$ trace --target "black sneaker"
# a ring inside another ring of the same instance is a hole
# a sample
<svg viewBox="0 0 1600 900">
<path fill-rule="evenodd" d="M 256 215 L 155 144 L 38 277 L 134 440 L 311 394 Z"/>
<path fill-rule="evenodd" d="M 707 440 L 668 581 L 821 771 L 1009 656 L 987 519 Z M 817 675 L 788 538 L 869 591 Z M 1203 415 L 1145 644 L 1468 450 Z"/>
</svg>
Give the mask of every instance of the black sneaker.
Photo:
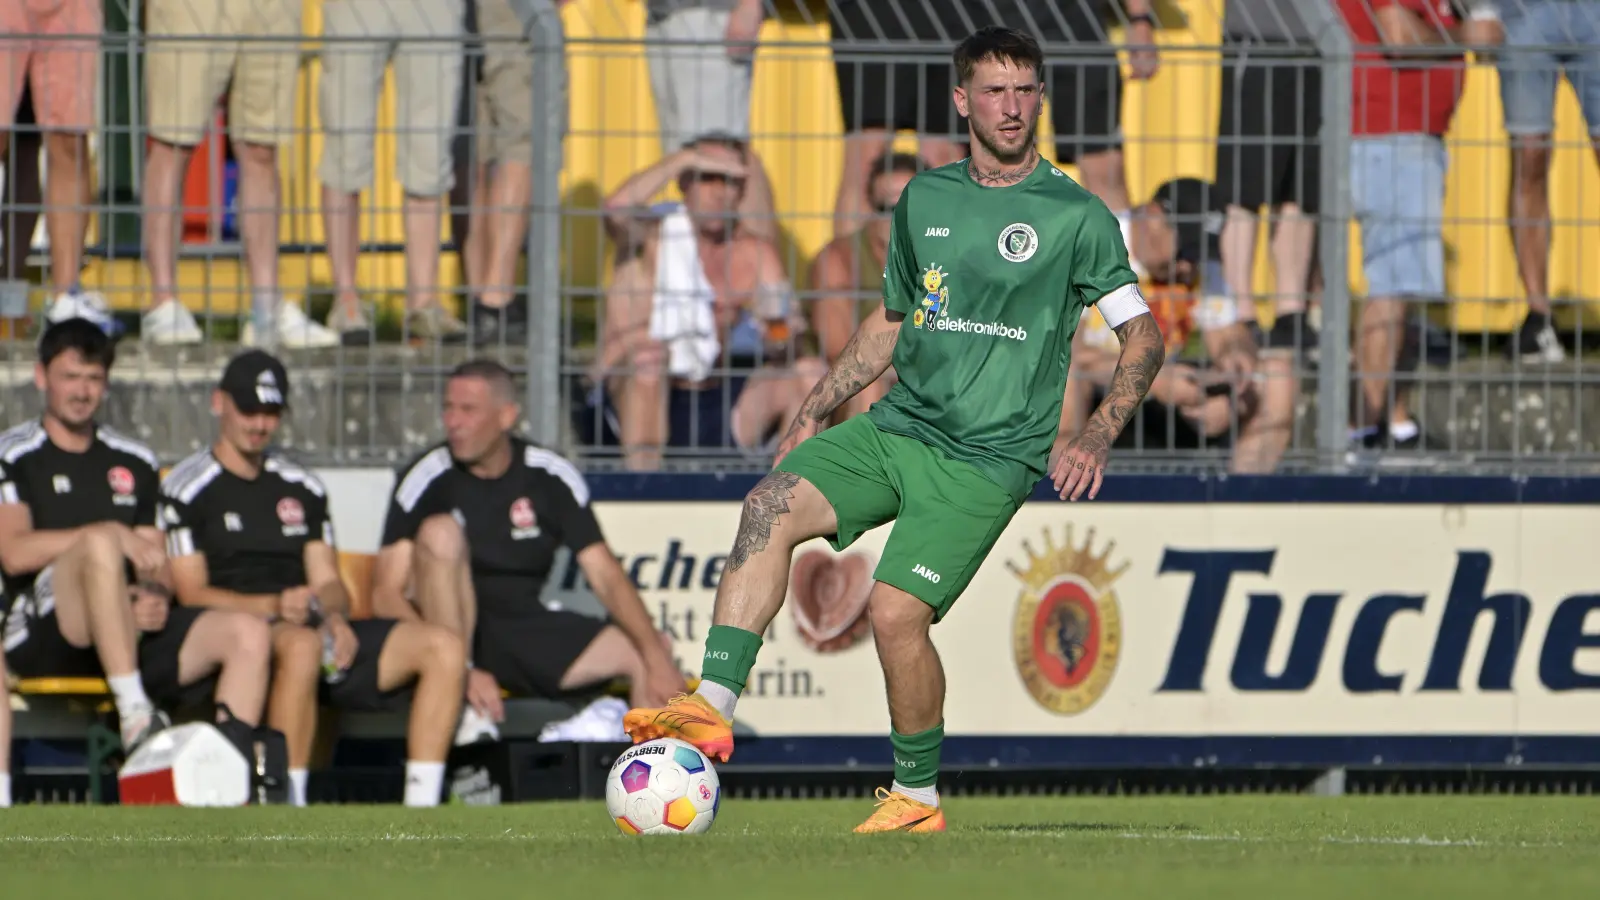
<svg viewBox="0 0 1600 900">
<path fill-rule="evenodd" d="M 498 309 L 474 302 L 471 320 L 471 342 L 474 347 L 513 346 L 524 346 L 527 340 L 527 314 L 525 305 L 515 300 L 506 307 Z"/>
<path fill-rule="evenodd" d="M 1527 363 L 1558 364 L 1567 360 L 1567 352 L 1546 315 L 1530 312 L 1507 347 L 1507 354 L 1512 360 Z"/>
</svg>

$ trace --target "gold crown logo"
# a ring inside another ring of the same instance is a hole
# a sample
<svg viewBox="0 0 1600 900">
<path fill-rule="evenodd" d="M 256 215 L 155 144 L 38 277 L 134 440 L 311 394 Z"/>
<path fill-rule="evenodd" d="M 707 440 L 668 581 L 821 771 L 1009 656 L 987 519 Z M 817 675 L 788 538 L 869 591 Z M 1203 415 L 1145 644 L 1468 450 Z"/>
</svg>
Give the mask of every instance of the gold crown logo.
<svg viewBox="0 0 1600 900">
<path fill-rule="evenodd" d="M 1108 541 L 1103 552 L 1096 554 L 1091 551 L 1096 531 L 1091 527 L 1087 529 L 1084 542 L 1080 547 L 1073 544 L 1074 529 L 1070 523 L 1065 527 L 1064 546 L 1057 548 L 1047 527 L 1043 533 L 1045 552 L 1037 555 L 1028 541 L 1021 541 L 1028 563 L 1024 568 L 1011 561 L 1006 562 L 1007 568 L 1030 590 L 1036 592 L 1042 590 L 1053 580 L 1065 573 L 1072 573 L 1083 579 L 1098 591 L 1106 591 L 1129 567 L 1132 562 L 1125 562 L 1114 570 L 1109 567 L 1108 561 L 1116 546 L 1115 541 Z"/>
</svg>

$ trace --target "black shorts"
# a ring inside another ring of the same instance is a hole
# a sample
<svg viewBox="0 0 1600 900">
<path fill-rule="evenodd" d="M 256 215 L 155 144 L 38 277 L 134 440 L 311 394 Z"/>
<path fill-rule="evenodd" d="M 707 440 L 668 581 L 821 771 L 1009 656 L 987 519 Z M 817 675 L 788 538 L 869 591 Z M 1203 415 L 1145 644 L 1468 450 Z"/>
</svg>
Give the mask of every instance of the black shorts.
<svg viewBox="0 0 1600 900">
<path fill-rule="evenodd" d="M 1320 133 L 1322 122 L 1321 78 L 1318 60 L 1282 56 L 1250 58 L 1248 49 L 1234 44 L 1225 57 L 1221 75 L 1221 104 L 1215 183 L 1224 202 L 1251 210 L 1292 202 L 1311 215 L 1318 211 L 1320 198 Z"/>
<path fill-rule="evenodd" d="M 501 687 L 516 696 L 558 697 L 562 695 L 561 681 L 573 664 L 609 623 L 606 619 L 553 609 L 514 619 L 479 620 L 474 639 L 473 664 L 494 675 Z"/>
<path fill-rule="evenodd" d="M 98 655 L 92 646 L 81 648 L 73 646 L 61 633 L 56 617 L 52 567 L 47 567 L 36 575 L 33 584 L 26 589 L 6 596 L 4 606 L 3 645 L 9 670 L 20 678 L 50 677 L 104 677 Z"/>
<path fill-rule="evenodd" d="M 166 710 L 190 710 L 205 707 L 213 702 L 219 673 L 214 672 L 188 685 L 180 684 L 179 656 L 190 631 L 206 610 L 175 605 L 170 609 L 165 627 L 161 631 L 142 634 L 138 649 L 138 660 L 143 686 L 154 704 Z"/>
<path fill-rule="evenodd" d="M 361 712 L 386 712 L 403 710 L 409 708 L 415 685 L 414 681 L 389 691 L 382 691 L 379 686 L 379 660 L 384 646 L 397 621 L 385 619 L 364 619 L 350 622 L 358 641 L 358 649 L 354 660 L 342 679 L 336 683 L 320 682 L 319 700 L 322 704 L 342 710 Z"/>
<path fill-rule="evenodd" d="M 1092 2 L 1057 3 L 1052 0 L 1004 0 L 991 4 L 967 4 L 952 0 L 929 0 L 903 5 L 896 12 L 860 0 L 829 4 L 837 81 L 846 132 L 867 129 L 910 130 L 923 134 L 966 139 L 966 126 L 954 107 L 952 92 L 955 83 L 952 56 L 955 44 L 982 25 L 1001 24 L 1029 32 L 1042 44 L 1048 61 L 1062 45 L 1092 45 L 1096 50 L 1047 67 L 1044 76 L 1056 141 L 1056 162 L 1073 162 L 1085 156 L 1121 148 L 1121 71 L 1098 7 Z M 912 42 L 928 48 L 917 62 L 883 62 L 883 52 L 851 53 L 851 43 Z"/>
</svg>

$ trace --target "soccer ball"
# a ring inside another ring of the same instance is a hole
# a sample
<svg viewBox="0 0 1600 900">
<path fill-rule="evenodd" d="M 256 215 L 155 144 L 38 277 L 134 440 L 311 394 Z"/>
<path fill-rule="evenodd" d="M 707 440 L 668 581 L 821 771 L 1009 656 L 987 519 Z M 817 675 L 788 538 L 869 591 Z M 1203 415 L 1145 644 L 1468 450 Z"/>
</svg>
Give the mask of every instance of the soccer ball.
<svg viewBox="0 0 1600 900">
<path fill-rule="evenodd" d="M 720 785 L 718 776 L 709 759 L 689 743 L 671 738 L 662 738 L 638 744 L 618 757 L 608 775 L 606 793 L 608 814 L 624 834 L 637 835 L 703 833 L 711 827 L 720 805 Z"/>
</svg>

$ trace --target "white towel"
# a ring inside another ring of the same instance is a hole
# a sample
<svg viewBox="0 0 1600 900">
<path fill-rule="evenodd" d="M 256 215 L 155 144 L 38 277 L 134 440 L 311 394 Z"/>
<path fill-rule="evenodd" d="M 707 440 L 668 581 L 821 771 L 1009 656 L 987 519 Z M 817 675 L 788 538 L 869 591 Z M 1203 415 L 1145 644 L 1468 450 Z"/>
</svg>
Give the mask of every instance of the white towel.
<svg viewBox="0 0 1600 900">
<path fill-rule="evenodd" d="M 655 290 L 649 327 L 649 338 L 666 344 L 668 351 L 668 370 L 671 375 L 696 380 L 702 379 L 716 362 L 721 351 L 713 309 L 715 291 L 702 269 L 694 228 L 687 211 L 681 205 L 662 220 L 658 240 Z"/>
</svg>

